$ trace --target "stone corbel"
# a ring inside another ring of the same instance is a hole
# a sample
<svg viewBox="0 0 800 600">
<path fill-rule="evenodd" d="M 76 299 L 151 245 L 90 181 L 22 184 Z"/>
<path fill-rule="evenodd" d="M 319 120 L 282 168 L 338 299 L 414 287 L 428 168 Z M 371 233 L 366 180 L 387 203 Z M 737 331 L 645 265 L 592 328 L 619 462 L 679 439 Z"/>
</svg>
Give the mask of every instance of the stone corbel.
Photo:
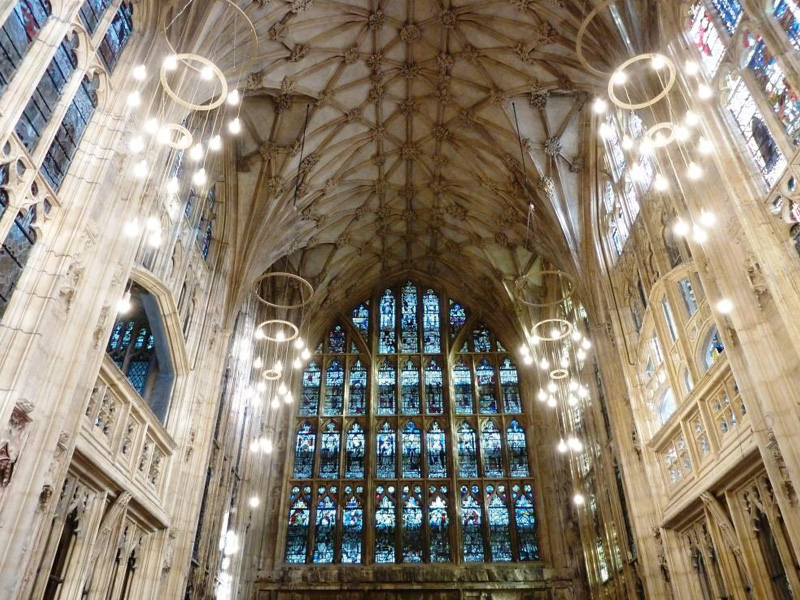
<svg viewBox="0 0 800 600">
<path fill-rule="evenodd" d="M 704 492 L 700 494 L 700 499 L 708 510 L 711 520 L 719 529 L 727 546 L 739 560 L 739 562 L 746 572 L 747 580 L 753 581 L 743 557 L 742 552 L 735 529 L 724 509 L 715 497 L 709 492 Z"/>
</svg>

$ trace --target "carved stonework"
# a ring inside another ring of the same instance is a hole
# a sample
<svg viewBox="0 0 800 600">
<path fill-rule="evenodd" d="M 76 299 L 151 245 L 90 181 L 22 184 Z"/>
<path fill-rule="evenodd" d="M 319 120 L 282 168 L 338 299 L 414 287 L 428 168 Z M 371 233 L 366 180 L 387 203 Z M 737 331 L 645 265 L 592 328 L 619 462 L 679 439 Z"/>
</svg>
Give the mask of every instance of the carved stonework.
<svg viewBox="0 0 800 600">
<path fill-rule="evenodd" d="M 791 506 L 797 505 L 797 496 L 796 491 L 792 482 L 781 451 L 773 431 L 771 428 L 767 430 L 767 444 L 766 448 L 768 452 L 767 458 L 771 461 L 778 471 L 781 479 L 779 483 L 780 490 Z"/>
<path fill-rule="evenodd" d="M 759 262 L 755 256 L 749 253 L 746 258 L 747 272 L 751 287 L 756 297 L 759 308 L 763 310 L 763 303 L 769 295 L 769 290 Z"/>
</svg>

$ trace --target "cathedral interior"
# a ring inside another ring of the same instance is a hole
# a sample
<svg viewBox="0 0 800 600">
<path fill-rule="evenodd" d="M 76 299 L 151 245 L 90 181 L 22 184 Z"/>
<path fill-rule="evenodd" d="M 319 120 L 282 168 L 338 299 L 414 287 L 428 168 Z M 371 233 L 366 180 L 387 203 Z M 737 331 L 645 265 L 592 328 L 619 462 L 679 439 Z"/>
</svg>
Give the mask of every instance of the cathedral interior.
<svg viewBox="0 0 800 600">
<path fill-rule="evenodd" d="M 0 599 L 7 600 L 799 600 L 800 584 L 800 288 L 800 0 L 0 0 Z"/>
</svg>

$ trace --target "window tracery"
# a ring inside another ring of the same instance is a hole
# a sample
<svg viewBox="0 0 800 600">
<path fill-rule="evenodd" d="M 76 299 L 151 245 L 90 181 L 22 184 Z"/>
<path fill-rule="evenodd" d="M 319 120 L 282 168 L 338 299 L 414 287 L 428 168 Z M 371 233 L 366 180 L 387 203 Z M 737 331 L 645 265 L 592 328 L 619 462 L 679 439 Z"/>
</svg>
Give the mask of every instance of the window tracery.
<svg viewBox="0 0 800 600">
<path fill-rule="evenodd" d="M 35 39 L 52 14 L 52 8 L 50 2 L 46 0 L 19 0 L 14 7 L 0 30 L 0 97 L 13 78 L 23 61 Z"/>
</svg>

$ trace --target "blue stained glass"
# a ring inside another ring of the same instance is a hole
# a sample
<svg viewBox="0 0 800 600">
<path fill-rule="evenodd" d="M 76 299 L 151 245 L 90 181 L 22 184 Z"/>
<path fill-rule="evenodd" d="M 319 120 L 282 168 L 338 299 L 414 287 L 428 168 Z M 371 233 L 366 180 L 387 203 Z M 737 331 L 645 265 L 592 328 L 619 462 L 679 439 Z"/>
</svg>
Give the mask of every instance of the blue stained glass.
<svg viewBox="0 0 800 600">
<path fill-rule="evenodd" d="M 420 414 L 419 382 L 419 370 L 412 360 L 408 360 L 403 367 L 401 374 L 401 408 L 402 414 Z"/>
<path fill-rule="evenodd" d="M 318 501 L 316 509 L 313 560 L 314 564 L 333 563 L 335 550 L 335 538 L 337 510 L 335 496 L 337 487 L 331 486 L 329 495 L 323 485 L 318 488 Z"/>
<path fill-rule="evenodd" d="M 425 388 L 426 410 L 427 414 L 443 414 L 444 410 L 442 369 L 435 359 L 430 359 L 427 364 L 425 371 Z"/>
<path fill-rule="evenodd" d="M 300 564 L 305 563 L 307 559 L 308 532 L 310 519 L 311 487 L 307 486 L 302 489 L 298 486 L 294 486 L 291 490 L 290 496 L 285 559 L 287 563 Z"/>
<path fill-rule="evenodd" d="M 486 358 L 480 360 L 476 369 L 476 376 L 478 387 L 478 393 L 480 410 L 481 414 L 496 414 L 499 412 L 496 394 L 495 377 L 495 372 L 493 367 Z"/>
<path fill-rule="evenodd" d="M 339 466 L 340 432 L 337 428 L 335 422 L 328 422 L 325 427 L 321 437 L 320 456 L 319 477 L 326 479 L 336 479 L 339 475 Z"/>
<path fill-rule="evenodd" d="M 739 0 L 711 0 L 711 3 L 715 9 L 729 34 L 733 34 L 742 18 L 742 8 Z"/>
<path fill-rule="evenodd" d="M 384 493 L 383 485 L 376 488 L 376 507 L 375 525 L 376 529 L 375 542 L 375 562 L 380 564 L 395 563 L 395 542 L 396 522 L 395 503 L 393 497 L 394 489 L 391 485 Z"/>
<path fill-rule="evenodd" d="M 396 475 L 396 463 L 395 459 L 396 447 L 396 439 L 395 432 L 389 423 L 385 422 L 378 431 L 377 436 L 377 477 L 382 478 L 394 478 Z"/>
<path fill-rule="evenodd" d="M 450 334 L 453 338 L 463 326 L 465 324 L 467 317 L 466 311 L 462 305 L 456 302 L 450 301 L 449 321 L 450 323 Z"/>
<path fill-rule="evenodd" d="M 0 316 L 1 318 L 21 277 L 32 249 L 36 242 L 36 235 L 31 226 L 36 214 L 34 206 L 26 211 L 20 211 L 15 218 L 13 225 L 0 249 L 0 297 Z M 2 199 L 6 204 L 8 200 Z"/>
<path fill-rule="evenodd" d="M 447 477 L 447 464 L 446 441 L 445 434 L 438 422 L 434 422 L 429 428 L 426 437 L 426 448 L 428 463 L 428 478 L 443 478 Z"/>
<path fill-rule="evenodd" d="M 348 414 L 355 415 L 364 415 L 366 410 L 367 376 L 367 370 L 359 359 L 350 367 Z"/>
<path fill-rule="evenodd" d="M 481 443 L 483 454 L 484 477 L 501 477 L 504 475 L 503 470 L 502 445 L 501 433 L 493 421 L 486 421 L 481 430 Z"/>
<path fill-rule="evenodd" d="M 702 64 L 710 77 L 714 76 L 722 60 L 725 50 L 725 43 L 721 40 L 713 21 L 700 0 L 690 8 L 691 20 L 689 31 L 689 36 L 694 43 L 700 54 Z"/>
<path fill-rule="evenodd" d="M 46 0 L 18 0 L 0 31 L 0 94 L 1 96 L 16 73 L 28 51 L 33 41 L 49 18 L 52 11 L 50 3 Z"/>
<path fill-rule="evenodd" d="M 515 520 L 519 547 L 520 561 L 531 561 L 540 559 L 540 553 L 537 536 L 535 512 L 533 502 L 533 495 L 531 485 L 527 484 L 521 490 L 519 485 L 515 484 L 512 488 L 512 499 L 514 500 Z"/>
<path fill-rule="evenodd" d="M 464 484 L 461 488 L 461 510 L 462 544 L 465 562 L 484 562 L 484 549 L 482 533 L 482 516 L 479 498 L 480 491 L 476 484 L 470 488 Z"/>
<path fill-rule="evenodd" d="M 411 282 L 407 282 L 403 287 L 401 291 L 401 351 L 404 352 L 414 353 L 419 351 L 418 321 L 417 318 L 417 306 L 418 300 L 416 287 Z"/>
<path fill-rule="evenodd" d="M 345 478 L 354 479 L 359 479 L 364 477 L 365 437 L 362 427 L 357 423 L 354 423 L 348 431 L 346 441 L 346 451 Z"/>
<path fill-rule="evenodd" d="M 302 384 L 302 399 L 299 414 L 304 416 L 317 414 L 318 410 L 320 395 L 321 369 L 317 364 L 312 362 L 308 366 L 303 373 Z"/>
<path fill-rule="evenodd" d="M 346 335 L 342 326 L 337 324 L 329 333 L 328 342 L 328 352 L 333 353 L 344 353 L 346 345 Z"/>
<path fill-rule="evenodd" d="M 492 352 L 492 346 L 491 335 L 488 329 L 485 326 L 481 325 L 473 331 L 473 344 L 474 352 Z"/>
<path fill-rule="evenodd" d="M 529 467 L 525 431 L 520 425 L 517 420 L 512 420 L 507 429 L 507 443 L 510 455 L 510 476 L 515 477 L 527 477 L 529 474 Z"/>
<path fill-rule="evenodd" d="M 396 392 L 396 372 L 394 364 L 385 358 L 380 364 L 378 372 L 378 407 L 377 414 L 395 414 Z"/>
<path fill-rule="evenodd" d="M 410 563 L 422 562 L 423 554 L 423 513 L 420 499 L 421 487 L 417 485 L 411 490 L 410 486 L 403 486 L 402 532 L 403 544 L 403 562 Z"/>
<path fill-rule="evenodd" d="M 133 30 L 133 4 L 125 2 L 120 5 L 116 14 L 99 47 L 98 52 L 109 73 L 113 73 L 123 49 L 124 49 Z"/>
<path fill-rule="evenodd" d="M 80 17 L 89 33 L 93 34 L 96 30 L 103 13 L 112 1 L 110 0 L 85 0 L 79 11 Z"/>
<path fill-rule="evenodd" d="M 190 188 L 189 193 L 184 211 L 185 218 L 190 219 L 192 215 L 194 206 L 194 202 L 197 197 L 196 191 L 192 188 Z"/>
<path fill-rule="evenodd" d="M 789 39 L 792 45 L 796 50 L 800 50 L 800 7 L 795 0 L 779 0 L 775 5 L 773 14 Z"/>
<path fill-rule="evenodd" d="M 356 306 L 351 313 L 351 319 L 354 325 L 362 334 L 366 336 L 369 330 L 369 302 L 367 301 Z"/>
<path fill-rule="evenodd" d="M 503 410 L 507 413 L 518 413 L 522 412 L 521 401 L 519 387 L 518 372 L 516 366 L 510 358 L 504 358 L 499 370 L 499 376 L 503 401 Z"/>
<path fill-rule="evenodd" d="M 379 346 L 379 354 L 390 354 L 396 352 L 396 334 L 395 323 L 396 301 L 393 292 L 388 288 L 380 299 L 380 314 L 379 327 L 380 331 Z"/>
<path fill-rule="evenodd" d="M 470 414 L 474 412 L 472 396 L 472 388 L 471 371 L 469 367 L 463 360 L 459 360 L 455 365 L 453 369 L 453 382 L 455 398 L 455 412 L 458 414 Z"/>
<path fill-rule="evenodd" d="M 344 564 L 361 564 L 362 548 L 363 514 L 363 506 L 360 497 L 363 492 L 363 488 L 359 485 L 356 489 L 356 494 L 353 494 L 349 485 L 344 488 L 346 503 L 343 508 L 342 521 L 342 547 L 341 562 Z"/>
<path fill-rule="evenodd" d="M 428 289 L 423 296 L 423 340 L 425 353 L 437 353 L 441 352 L 441 329 L 440 318 L 439 299 L 433 290 Z"/>
<path fill-rule="evenodd" d="M 421 478 L 421 432 L 414 422 L 408 421 L 404 427 L 401 435 L 402 447 L 402 476 L 406 478 Z"/>
<path fill-rule="evenodd" d="M 499 484 L 495 492 L 493 485 L 486 485 L 486 491 L 488 510 L 488 518 L 490 538 L 491 557 L 493 562 L 507 562 L 512 560 L 512 552 L 510 534 L 510 518 L 504 484 Z"/>
<path fill-rule="evenodd" d="M 311 478 L 313 470 L 313 462 L 316 438 L 316 433 L 311 423 L 305 422 L 301 424 L 296 437 L 294 466 L 293 477 L 299 479 Z"/>
<path fill-rule="evenodd" d="M 477 449 L 477 438 L 475 432 L 467 422 L 462 422 L 457 431 L 458 439 L 459 473 L 459 477 L 463 478 L 478 477 Z"/>
<path fill-rule="evenodd" d="M 429 503 L 428 520 L 430 535 L 430 560 L 432 563 L 443 562 L 448 562 L 451 560 L 449 539 L 449 517 L 447 511 L 447 486 L 442 485 L 437 495 L 436 486 L 430 486 L 429 490 L 431 499 Z"/>
<path fill-rule="evenodd" d="M 344 395 L 344 369 L 338 360 L 333 360 L 330 364 L 326 372 L 325 385 L 325 397 L 323 409 L 323 414 L 327 416 L 342 414 Z"/>
</svg>

